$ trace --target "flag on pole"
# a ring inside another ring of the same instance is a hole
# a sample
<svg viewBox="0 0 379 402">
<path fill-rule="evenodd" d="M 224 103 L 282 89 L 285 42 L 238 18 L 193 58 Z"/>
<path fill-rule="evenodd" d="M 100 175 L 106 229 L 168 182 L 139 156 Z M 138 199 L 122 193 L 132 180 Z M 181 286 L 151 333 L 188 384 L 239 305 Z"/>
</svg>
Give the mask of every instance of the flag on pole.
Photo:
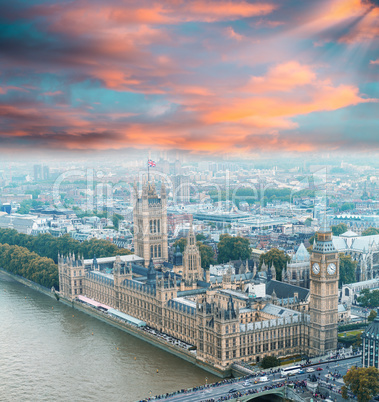
<svg viewBox="0 0 379 402">
<path fill-rule="evenodd" d="M 149 159 L 148 162 L 148 167 L 156 167 L 156 164 L 153 160 Z"/>
</svg>

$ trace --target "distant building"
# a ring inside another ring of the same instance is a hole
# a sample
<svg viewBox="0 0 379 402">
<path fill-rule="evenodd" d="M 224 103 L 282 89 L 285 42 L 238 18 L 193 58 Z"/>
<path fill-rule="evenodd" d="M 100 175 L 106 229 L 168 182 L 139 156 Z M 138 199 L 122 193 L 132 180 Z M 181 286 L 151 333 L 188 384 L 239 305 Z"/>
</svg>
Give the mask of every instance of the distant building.
<svg viewBox="0 0 379 402">
<path fill-rule="evenodd" d="M 361 335 L 362 343 L 362 367 L 369 367 L 373 366 L 379 369 L 379 308 L 377 311 L 377 316 Z"/>
<path fill-rule="evenodd" d="M 338 251 L 351 256 L 354 261 L 357 261 L 356 276 L 356 281 L 364 281 L 376 278 L 379 274 L 379 235 L 365 236 L 360 236 L 356 233 L 350 230 L 338 236 L 333 236 L 333 245 Z"/>
<path fill-rule="evenodd" d="M 42 179 L 42 166 L 40 165 L 34 165 L 33 170 L 34 168 L 34 181 L 38 181 Z"/>
<path fill-rule="evenodd" d="M 186 203 L 190 202 L 190 180 L 189 176 L 183 175 L 177 175 L 173 177 L 173 197 L 175 202 L 178 203 Z"/>
<path fill-rule="evenodd" d="M 34 174 L 34 181 L 47 180 L 50 178 L 50 171 L 49 167 L 45 165 L 46 166 L 39 165 L 35 165 L 33 166 Z"/>
<path fill-rule="evenodd" d="M 367 280 L 365 281 L 357 282 L 349 284 L 343 284 L 340 298 L 342 303 L 349 305 L 355 304 L 355 302 L 360 293 L 364 289 L 371 289 L 369 290 L 379 289 L 379 277 L 374 279 Z"/>
<path fill-rule="evenodd" d="M 1 211 L 3 212 L 7 212 L 5 213 L 10 214 L 12 210 L 11 204 L 10 203 L 6 203 L 1 206 Z"/>
<path fill-rule="evenodd" d="M 309 288 L 309 279 L 310 259 L 310 255 L 305 247 L 303 243 L 301 243 L 296 253 L 292 256 L 291 260 L 283 271 L 282 274 L 282 281 L 298 286 Z"/>
</svg>

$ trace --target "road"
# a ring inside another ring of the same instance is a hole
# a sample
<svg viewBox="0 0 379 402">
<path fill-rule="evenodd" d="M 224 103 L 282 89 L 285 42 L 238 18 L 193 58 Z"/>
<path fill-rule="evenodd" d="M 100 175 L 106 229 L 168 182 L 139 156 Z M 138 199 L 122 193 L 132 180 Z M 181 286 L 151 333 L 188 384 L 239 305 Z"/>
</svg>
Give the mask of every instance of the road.
<svg viewBox="0 0 379 402">
<path fill-rule="evenodd" d="M 216 386 L 210 385 L 204 389 L 169 396 L 166 398 L 161 398 L 161 400 L 188 402 L 193 402 L 206 401 L 210 399 L 216 401 L 222 397 L 224 397 L 233 394 L 228 392 L 232 389 L 234 389 L 244 393 L 250 390 L 257 390 L 261 389 L 265 386 L 274 386 L 284 382 L 285 378 L 281 378 L 280 373 L 272 374 L 265 374 L 268 378 L 268 382 L 262 382 L 255 384 L 254 383 L 262 374 L 256 377 L 249 379 L 250 385 L 244 385 L 246 379 L 244 378 L 237 379 L 232 383 L 227 383 Z M 344 376 L 348 370 L 352 365 L 361 366 L 361 356 L 355 356 L 355 357 L 330 362 L 323 362 L 310 366 L 315 369 L 315 372 L 311 374 L 308 373 L 300 374 L 288 378 L 288 381 L 296 381 L 309 380 L 310 375 L 315 374 L 317 377 L 334 385 L 339 387 L 343 385 L 342 379 L 333 381 L 329 373 L 338 373 Z M 318 366 L 323 370 L 317 371 Z"/>
</svg>

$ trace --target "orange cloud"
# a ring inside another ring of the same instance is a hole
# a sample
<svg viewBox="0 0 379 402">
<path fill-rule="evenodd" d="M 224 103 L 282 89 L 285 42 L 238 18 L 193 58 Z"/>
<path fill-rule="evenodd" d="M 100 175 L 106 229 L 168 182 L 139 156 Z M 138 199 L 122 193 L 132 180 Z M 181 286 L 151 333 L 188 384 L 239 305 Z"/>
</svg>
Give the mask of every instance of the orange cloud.
<svg viewBox="0 0 379 402">
<path fill-rule="evenodd" d="M 308 17 L 308 21 L 293 31 L 298 35 L 311 36 L 317 33 L 325 33 L 322 40 L 316 40 L 315 45 L 320 47 L 323 43 L 336 40 L 341 43 L 351 43 L 372 40 L 379 35 L 379 8 L 368 1 L 362 0 L 334 0 L 321 3 L 321 6 L 317 6 L 313 13 Z M 348 32 L 340 35 L 340 37 L 334 38 L 332 33 L 328 33 L 329 30 L 345 27 Z"/>
<path fill-rule="evenodd" d="M 310 67 L 306 65 L 302 65 L 296 61 L 291 61 L 286 63 L 280 64 L 270 68 L 266 76 L 255 76 L 251 78 L 246 88 L 246 90 L 256 93 L 276 91 L 289 91 L 298 86 L 302 86 L 313 83 L 316 78 L 316 74 L 312 71 Z"/>
<path fill-rule="evenodd" d="M 212 124 L 223 122 L 235 122 L 246 123 L 259 121 L 262 126 L 265 122 L 267 127 L 274 127 L 278 121 L 282 127 L 293 128 L 291 121 L 286 122 L 283 118 L 288 118 L 320 111 L 330 111 L 357 104 L 370 101 L 359 96 L 358 89 L 352 86 L 342 85 L 335 87 L 327 86 L 313 89 L 306 97 L 310 99 L 296 99 L 296 96 L 290 97 L 255 97 L 246 99 L 242 98 L 236 98 L 225 101 L 206 111 L 203 114 L 205 123 Z"/>
<path fill-rule="evenodd" d="M 173 25 L 185 22 L 202 22 L 233 21 L 238 19 L 269 14 L 277 8 L 275 4 L 265 3 L 250 3 L 246 1 L 182 0 L 158 3 L 144 2 L 127 4 L 117 1 L 110 4 L 99 4 L 93 5 L 90 1 L 82 0 L 67 5 L 61 4 L 46 6 L 38 6 L 33 8 L 35 14 L 48 16 L 53 20 L 52 29 L 67 32 L 69 27 L 76 32 L 86 32 L 90 28 L 97 26 L 100 30 L 106 26 L 113 26 L 115 22 L 121 26 L 156 25 Z"/>
<path fill-rule="evenodd" d="M 234 2 L 230 1 L 210 1 L 202 0 L 200 1 L 185 1 L 184 12 L 189 12 L 189 16 L 186 17 L 188 21 L 202 21 L 209 22 L 233 20 L 255 16 L 268 14 L 277 8 L 274 4 L 257 3 L 253 4 L 245 1 Z"/>
<path fill-rule="evenodd" d="M 371 59 L 370 64 L 375 65 L 375 64 L 379 65 L 379 59 L 375 59 L 377 60 L 372 60 Z"/>
<path fill-rule="evenodd" d="M 232 27 L 227 27 L 226 30 L 226 34 L 229 38 L 234 39 L 238 41 L 241 41 L 243 39 L 243 35 L 236 33 Z"/>
</svg>

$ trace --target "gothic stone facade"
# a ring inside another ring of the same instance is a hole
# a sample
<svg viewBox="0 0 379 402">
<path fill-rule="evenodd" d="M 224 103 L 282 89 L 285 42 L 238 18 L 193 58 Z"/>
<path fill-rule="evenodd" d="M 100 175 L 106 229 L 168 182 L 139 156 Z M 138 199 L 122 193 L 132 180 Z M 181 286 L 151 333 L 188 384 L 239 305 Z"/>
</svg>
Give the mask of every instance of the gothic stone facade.
<svg viewBox="0 0 379 402">
<path fill-rule="evenodd" d="M 325 229 L 320 231 L 311 256 L 310 301 L 309 314 L 302 308 L 294 309 L 279 305 L 271 297 L 253 298 L 243 290 L 246 283 L 241 283 L 239 287 L 223 281 L 216 288 L 210 285 L 209 275 L 203 281 L 198 252 L 191 230 L 183 259 L 182 276 L 172 272 L 159 272 L 154 269 L 153 255 L 147 268 L 131 263 L 123 263 L 120 257 L 114 257 L 112 273 L 103 272 L 94 265 L 84 265 L 84 259 L 76 259 L 73 254 L 66 257 L 59 256 L 58 264 L 61 296 L 73 300 L 79 295 L 83 295 L 144 321 L 151 327 L 195 346 L 197 350 L 197 358 L 217 367 L 224 368 L 235 361 L 260 362 L 264 356 L 273 355 L 280 357 L 303 354 L 319 355 L 337 347 L 337 313 L 338 293 L 337 288 L 339 268 L 338 253 L 332 245 L 330 229 Z M 150 215 L 136 214 L 137 221 L 142 216 L 149 229 L 156 227 Z M 149 194 L 155 199 L 154 190 L 145 192 L 148 200 Z"/>
<path fill-rule="evenodd" d="M 162 183 L 160 196 L 158 196 L 156 190 L 154 182 L 149 182 L 143 185 L 141 197 L 139 196 L 136 185 L 134 188 L 135 198 L 134 217 L 134 246 L 135 254 L 144 258 L 146 268 L 151 258 L 156 263 L 161 263 L 168 260 L 167 224 L 167 207 L 166 190 L 164 184 Z"/>
</svg>

